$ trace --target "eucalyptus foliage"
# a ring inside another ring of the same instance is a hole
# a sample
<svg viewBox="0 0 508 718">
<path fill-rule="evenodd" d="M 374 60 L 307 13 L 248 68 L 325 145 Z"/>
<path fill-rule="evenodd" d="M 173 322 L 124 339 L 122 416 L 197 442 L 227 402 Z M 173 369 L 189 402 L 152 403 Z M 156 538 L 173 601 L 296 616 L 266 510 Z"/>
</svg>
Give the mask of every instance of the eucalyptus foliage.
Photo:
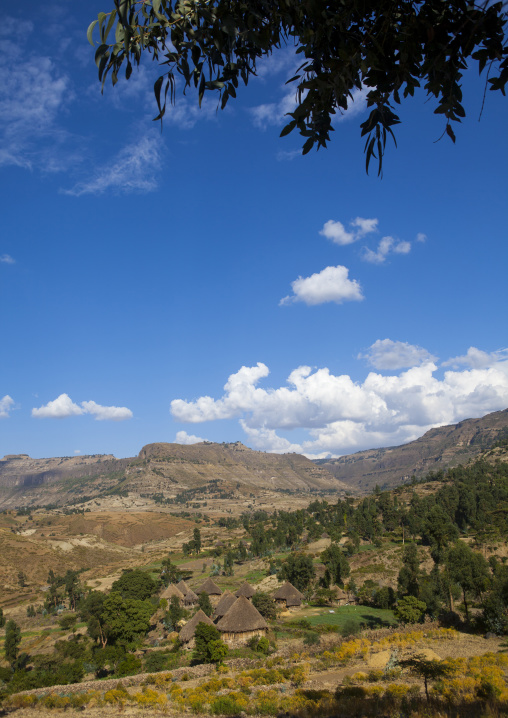
<svg viewBox="0 0 508 718">
<path fill-rule="evenodd" d="M 159 111 L 155 120 L 162 120 L 166 110 L 167 95 L 174 103 L 177 75 L 184 79 L 184 94 L 188 87 L 197 89 L 200 106 L 206 91 L 218 93 L 218 107 L 224 108 L 230 98 L 235 98 L 240 83 L 247 85 L 260 60 L 285 45 L 293 45 L 301 60 L 300 66 L 287 82 L 294 85 L 297 105 L 281 135 L 285 136 L 296 128 L 304 139 L 303 154 L 326 145 L 330 138 L 333 116 L 346 111 L 355 91 L 365 90 L 370 114 L 361 125 L 361 134 L 366 137 L 365 151 L 367 172 L 372 158 L 377 158 L 379 175 L 387 140 L 400 120 L 393 108 L 422 86 L 435 105 L 434 113 L 443 114 L 446 134 L 456 142 L 451 122 L 460 122 L 465 115 L 462 99 L 461 80 L 469 63 L 479 68 L 480 73 L 488 67 L 486 86 L 504 93 L 508 77 L 508 51 L 505 34 L 507 18 L 502 2 L 454 0 L 278 0 L 114 0 L 114 7 L 89 25 L 87 36 L 94 48 L 94 29 L 100 33 L 95 58 L 103 87 L 108 74 L 115 85 L 123 64 L 127 79 L 144 54 L 149 54 L 164 70 L 153 86 Z"/>
</svg>

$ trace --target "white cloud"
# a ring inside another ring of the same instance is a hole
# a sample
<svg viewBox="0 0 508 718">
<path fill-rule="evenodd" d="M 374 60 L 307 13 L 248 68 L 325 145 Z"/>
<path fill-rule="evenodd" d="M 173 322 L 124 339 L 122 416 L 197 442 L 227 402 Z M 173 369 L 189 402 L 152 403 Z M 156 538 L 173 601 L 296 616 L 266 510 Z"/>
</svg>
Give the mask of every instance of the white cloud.
<svg viewBox="0 0 508 718">
<path fill-rule="evenodd" d="M 0 401 L 0 418 L 8 418 L 11 409 L 14 404 L 14 400 L 9 395 L 5 395 Z"/>
<path fill-rule="evenodd" d="M 278 125 L 284 122 L 288 122 L 291 118 L 284 117 L 289 113 L 293 112 L 297 105 L 295 88 L 286 91 L 282 98 L 278 102 L 265 104 L 249 109 L 253 122 L 253 124 L 260 129 L 264 130 L 271 125 Z"/>
<path fill-rule="evenodd" d="M 98 170 L 94 177 L 87 181 L 78 183 L 72 188 L 63 193 L 78 197 L 87 194 L 101 194 L 110 190 L 115 193 L 148 192 L 157 189 L 157 175 L 161 165 L 161 140 L 159 136 L 143 136 L 138 141 L 124 147 L 110 165 Z"/>
<path fill-rule="evenodd" d="M 253 448 L 276 453 L 293 453 L 291 452 L 301 453 L 301 446 L 291 442 L 285 438 L 278 435 L 275 430 L 263 427 L 259 428 L 250 427 L 244 420 L 240 420 L 240 424 L 248 437 Z"/>
<path fill-rule="evenodd" d="M 4 255 L 0 255 L 0 263 L 13 264 L 15 264 L 15 259 L 11 256 L 8 254 L 2 254 Z"/>
<path fill-rule="evenodd" d="M 258 448 L 278 452 L 297 451 L 311 455 L 342 454 L 371 447 L 395 445 L 415 439 L 429 429 L 506 408 L 508 404 L 508 358 L 484 368 L 445 372 L 441 378 L 436 377 L 437 367 L 428 354 L 429 359 L 404 371 L 386 376 L 371 371 L 362 382 L 354 382 L 349 375 L 335 375 L 326 368 L 314 369 L 302 365 L 289 374 L 286 386 L 265 389 L 258 386 L 260 380 L 268 375 L 268 368 L 259 362 L 255 367 L 245 367 L 228 378 L 223 396 L 216 400 L 208 396 L 193 401 L 173 400 L 170 411 L 177 420 L 194 423 L 212 420 L 238 418 L 251 442 Z M 308 438 L 297 443 L 279 433 L 296 429 L 307 432 Z M 406 344 L 406 353 L 423 361 L 426 350 Z M 392 343 L 398 345 L 399 355 L 403 354 L 404 343 Z"/>
<path fill-rule="evenodd" d="M 386 236 L 380 240 L 376 251 L 366 247 L 364 248 L 363 259 L 368 262 L 380 264 L 385 262 L 387 257 L 390 253 L 407 254 L 411 251 L 411 245 L 409 242 L 396 240 L 392 237 Z"/>
<path fill-rule="evenodd" d="M 33 29 L 32 23 L 21 23 L 10 18 L 2 20 L 3 28 L 2 52 L 0 58 L 0 166 L 12 165 L 28 168 L 36 166 L 47 171 L 43 159 L 47 147 L 51 144 L 54 153 L 62 138 L 57 122 L 65 102 L 73 99 L 69 79 L 47 56 L 26 53 L 27 39 Z M 23 37 L 23 44 L 16 45 L 9 37 Z"/>
<path fill-rule="evenodd" d="M 310 305 L 316 305 L 328 302 L 333 302 L 340 304 L 346 301 L 360 301 L 364 299 L 359 281 L 348 279 L 349 271 L 346 267 L 339 265 L 335 267 L 330 266 L 308 277 L 300 277 L 291 283 L 293 294 L 282 298 L 279 304 L 284 305 L 300 301 Z"/>
<path fill-rule="evenodd" d="M 362 89 L 355 88 L 352 92 L 352 98 L 348 98 L 347 109 L 337 108 L 336 114 L 332 118 L 332 125 L 342 121 L 351 119 L 363 113 L 367 108 L 367 95 L 370 90 L 362 86 Z"/>
<path fill-rule="evenodd" d="M 82 453 L 81 450 L 77 449 L 75 450 L 74 451 L 74 455 L 80 455 Z"/>
<path fill-rule="evenodd" d="M 256 67 L 256 78 L 263 80 L 266 78 L 283 73 L 289 77 L 295 74 L 296 70 L 301 63 L 301 56 L 296 54 L 294 47 L 289 46 L 276 49 L 272 54 L 260 58 Z"/>
<path fill-rule="evenodd" d="M 422 243 L 426 241 L 427 237 L 424 233 L 418 233 L 416 237 L 416 241 Z"/>
<path fill-rule="evenodd" d="M 133 414 L 128 408 L 111 406 L 109 407 L 102 406 L 93 401 L 84 401 L 79 405 L 73 402 L 67 393 L 63 393 L 54 400 L 39 408 L 33 408 L 31 413 L 34 418 L 63 418 L 87 414 L 92 414 L 98 422 L 104 420 L 121 421 L 127 419 L 132 418 Z"/>
<path fill-rule="evenodd" d="M 328 220 L 324 225 L 322 229 L 319 233 L 336 244 L 343 246 L 353 243 L 367 234 L 377 231 L 378 219 L 366 219 L 358 217 L 349 223 L 352 229 L 348 232 L 340 221 Z"/>
<path fill-rule="evenodd" d="M 462 365 L 466 365 L 476 369 L 482 369 L 486 367 L 491 366 L 499 362 L 505 362 L 508 358 L 508 348 L 498 350 L 494 352 L 488 353 L 474 347 L 470 347 L 465 355 L 455 357 L 443 362 L 443 366 L 450 366 L 457 367 Z"/>
<path fill-rule="evenodd" d="M 242 367 L 237 373 L 230 375 L 224 387 L 227 397 L 225 401 L 216 401 L 207 395 L 193 402 L 176 399 L 171 402 L 171 413 L 178 420 L 193 423 L 198 423 L 203 421 L 230 418 L 248 409 L 255 400 L 257 391 L 262 395 L 262 391 L 255 388 L 258 382 L 269 374 L 268 367 L 259 361 L 255 367 Z"/>
<path fill-rule="evenodd" d="M 83 409 L 73 402 L 67 394 L 63 393 L 54 400 L 39 408 L 33 408 L 31 413 L 33 417 L 40 418 L 62 418 L 84 414 Z"/>
<path fill-rule="evenodd" d="M 377 231 L 378 223 L 378 219 L 365 219 L 360 217 L 356 217 L 351 223 L 353 227 L 357 228 L 356 236 L 357 238 L 365 236 L 367 234 Z"/>
<path fill-rule="evenodd" d="M 411 251 L 411 246 L 410 242 L 406 241 L 399 241 L 398 243 L 394 244 L 392 250 L 394 253 L 403 254 L 407 254 Z"/>
<path fill-rule="evenodd" d="M 276 155 L 277 161 L 291 161 L 297 157 L 302 156 L 302 152 L 301 148 L 296 150 L 286 151 L 278 151 Z"/>
<path fill-rule="evenodd" d="M 364 358 L 375 368 L 381 370 L 394 370 L 416 366 L 428 362 L 435 362 L 437 358 L 433 356 L 424 348 L 404 342 L 389 340 L 391 339 L 385 339 L 374 342 L 366 353 L 357 355 L 359 359 Z"/>
<path fill-rule="evenodd" d="M 319 233 L 339 245 L 345 245 L 353 243 L 357 238 L 353 232 L 348 232 L 340 221 L 328 220 L 324 225 L 322 229 Z"/>
<path fill-rule="evenodd" d="M 185 445 L 190 445 L 198 443 L 201 443 L 206 440 L 194 435 L 190 435 L 185 431 L 178 431 L 175 438 L 175 443 Z"/>
<path fill-rule="evenodd" d="M 125 407 L 107 406 L 102 406 L 93 401 L 85 401 L 80 403 L 83 409 L 83 413 L 87 413 L 93 415 L 97 421 L 109 420 L 114 421 L 121 421 L 132 418 L 133 414 L 131 410 Z"/>
</svg>

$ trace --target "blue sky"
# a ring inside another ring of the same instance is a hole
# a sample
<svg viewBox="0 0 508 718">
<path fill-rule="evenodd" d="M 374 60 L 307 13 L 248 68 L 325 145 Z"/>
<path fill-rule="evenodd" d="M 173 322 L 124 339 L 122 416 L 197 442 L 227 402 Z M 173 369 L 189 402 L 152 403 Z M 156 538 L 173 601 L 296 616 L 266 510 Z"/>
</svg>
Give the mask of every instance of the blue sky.
<svg viewBox="0 0 508 718">
<path fill-rule="evenodd" d="M 508 159 L 506 98 L 489 93 L 479 122 L 484 83 L 471 71 L 463 84 L 468 118 L 456 129 L 457 145 L 439 138 L 445 126 L 422 95 L 403 104 L 396 148 L 388 148 L 383 179 L 366 175 L 359 125 L 366 115 L 362 94 L 338 122 L 329 149 L 301 157 L 299 135 L 278 138 L 293 98 L 285 83 L 295 63 L 292 50 L 283 50 L 261 66 L 259 76 L 221 113 L 211 97 L 200 112 L 192 92 L 168 111 L 161 135 L 152 90 L 158 69 L 146 57 L 141 69 L 101 94 L 91 48 L 85 37 L 87 26 L 109 3 L 94 0 L 78 6 L 59 0 L 49 3 L 28 2 L 4 21 L 0 103 L 0 180 L 2 184 L 2 227 L 0 243 L 0 455 L 25 452 L 35 457 L 97 453 L 133 456 L 148 442 L 237 441 L 265 451 L 301 451 L 313 456 L 338 455 L 376 446 L 401 444 L 423 434 L 429 428 L 508 407 L 506 170 Z"/>
</svg>

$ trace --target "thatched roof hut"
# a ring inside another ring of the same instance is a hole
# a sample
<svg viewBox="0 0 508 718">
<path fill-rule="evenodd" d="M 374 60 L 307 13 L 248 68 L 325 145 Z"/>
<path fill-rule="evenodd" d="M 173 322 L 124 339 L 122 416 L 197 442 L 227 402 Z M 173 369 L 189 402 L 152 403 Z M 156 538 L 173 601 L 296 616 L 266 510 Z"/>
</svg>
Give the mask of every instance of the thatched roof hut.
<svg viewBox="0 0 508 718">
<path fill-rule="evenodd" d="M 208 578 L 200 587 L 195 590 L 198 595 L 203 592 L 207 593 L 213 606 L 216 607 L 222 594 L 222 590 L 217 586 L 211 578 Z"/>
<path fill-rule="evenodd" d="M 215 595 L 219 596 L 222 595 L 222 591 L 214 582 L 211 578 L 208 578 L 200 587 L 196 589 L 196 593 L 199 595 L 200 593 L 205 592 L 210 596 Z"/>
<path fill-rule="evenodd" d="M 214 625 L 210 618 L 200 609 L 182 628 L 179 634 L 179 641 L 187 648 L 194 648 L 194 639 L 196 627 L 200 623 L 204 623 L 208 625 Z"/>
<path fill-rule="evenodd" d="M 184 597 L 183 601 L 186 606 L 192 606 L 197 604 L 199 599 L 195 592 L 191 589 L 188 589 L 187 593 L 184 596 Z"/>
<path fill-rule="evenodd" d="M 216 622 L 222 618 L 236 601 L 236 596 L 230 592 L 226 590 L 222 595 L 211 617 L 214 622 Z"/>
<path fill-rule="evenodd" d="M 295 608 L 300 606 L 304 597 L 303 594 L 290 583 L 286 582 L 283 586 L 276 590 L 272 598 L 280 605 L 285 605 L 286 608 Z"/>
<path fill-rule="evenodd" d="M 228 611 L 217 623 L 217 628 L 221 631 L 223 640 L 230 645 L 234 645 L 247 643 L 254 636 L 264 636 L 268 630 L 268 625 L 263 617 L 250 601 L 244 596 L 239 596 Z"/>
<path fill-rule="evenodd" d="M 189 592 L 189 588 L 188 586 L 183 579 L 176 584 L 178 589 L 182 592 L 183 596 L 184 595 Z"/>
<path fill-rule="evenodd" d="M 255 590 L 246 580 L 235 593 L 234 595 L 237 597 L 243 596 L 249 599 L 255 594 Z"/>
<path fill-rule="evenodd" d="M 169 584 L 163 591 L 160 596 L 161 600 L 163 598 L 169 601 L 174 595 L 182 602 L 184 598 L 184 595 L 175 584 Z"/>
</svg>

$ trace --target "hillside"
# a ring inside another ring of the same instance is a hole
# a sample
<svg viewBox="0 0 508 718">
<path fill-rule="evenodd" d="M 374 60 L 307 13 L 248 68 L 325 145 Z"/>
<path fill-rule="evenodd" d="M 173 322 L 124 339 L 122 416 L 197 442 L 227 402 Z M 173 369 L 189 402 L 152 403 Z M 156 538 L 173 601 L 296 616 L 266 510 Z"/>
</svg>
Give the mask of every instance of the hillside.
<svg viewBox="0 0 508 718">
<path fill-rule="evenodd" d="M 229 489 L 234 487 L 246 495 L 262 490 L 307 492 L 313 490 L 332 492 L 344 492 L 349 488 L 324 469 L 303 456 L 295 454 L 270 454 L 249 449 L 239 442 L 232 444 L 217 444 L 205 442 L 188 446 L 165 443 L 149 444 L 142 448 L 137 458 L 115 459 L 112 455 L 39 459 L 33 459 L 26 455 L 7 456 L 0 460 L 0 508 L 55 504 L 60 506 L 100 497 L 131 492 L 148 495 L 155 494 L 174 496 L 183 491 L 206 486 L 212 481 L 219 482 Z"/>
<path fill-rule="evenodd" d="M 508 409 L 492 413 L 478 419 L 467 419 L 457 424 L 431 429 L 417 440 L 401 446 L 368 450 L 330 460 L 316 460 L 316 464 L 326 469 L 338 479 L 364 492 L 373 489 L 376 484 L 383 488 L 394 487 L 409 480 L 414 475 L 419 478 L 431 471 L 436 471 L 461 464 L 465 464 L 498 439 L 508 434 Z"/>
</svg>

